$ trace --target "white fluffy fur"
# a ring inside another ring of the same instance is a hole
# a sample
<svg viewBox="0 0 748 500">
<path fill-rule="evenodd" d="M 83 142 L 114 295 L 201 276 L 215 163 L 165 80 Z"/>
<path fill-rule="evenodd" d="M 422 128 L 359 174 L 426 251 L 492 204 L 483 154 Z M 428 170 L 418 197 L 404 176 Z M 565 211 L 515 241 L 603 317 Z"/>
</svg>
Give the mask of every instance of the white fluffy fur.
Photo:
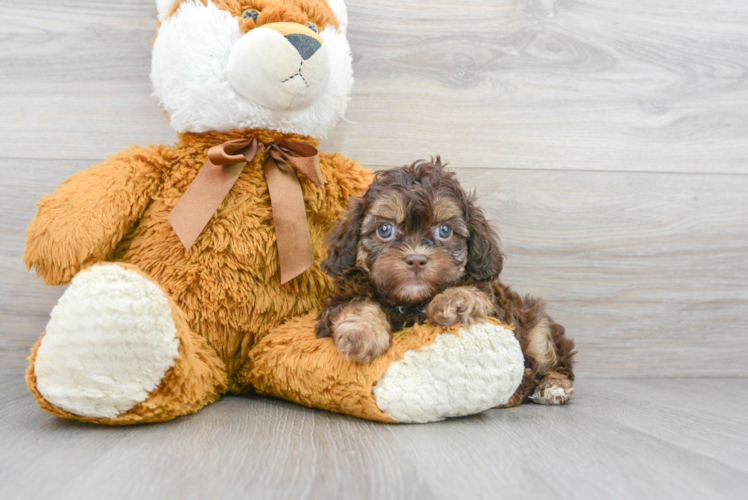
<svg viewBox="0 0 748 500">
<path fill-rule="evenodd" d="M 233 90 L 226 77 L 227 65 L 232 49 L 242 36 L 237 19 L 228 12 L 218 8 L 209 1 L 207 5 L 189 1 L 181 3 L 177 12 L 163 21 L 154 44 L 151 77 L 156 96 L 169 115 L 172 126 L 177 132 L 225 131 L 234 128 L 249 128 L 258 127 L 325 138 L 327 133 L 344 114 L 353 80 L 350 49 L 344 34 L 330 25 L 320 33 L 329 56 L 330 77 L 326 89 L 319 99 L 307 108 L 288 111 L 275 111 L 241 96 Z"/>
<path fill-rule="evenodd" d="M 158 20 L 162 22 L 167 18 L 177 0 L 156 0 L 157 14 Z"/>
<path fill-rule="evenodd" d="M 393 363 L 377 383 L 373 390 L 379 408 L 398 422 L 430 422 L 477 413 L 506 403 L 521 383 L 524 372 L 524 360 L 520 346 L 511 330 L 488 323 L 478 323 L 462 329 L 455 335 L 448 333 L 440 334 L 431 345 L 406 352 L 402 360 Z"/>
<path fill-rule="evenodd" d="M 342 33 L 347 33 L 348 21 L 347 8 L 344 0 L 327 0 L 328 4 L 333 11 L 337 20 L 339 24 L 339 28 Z"/>
<path fill-rule="evenodd" d="M 168 299 L 156 285 L 135 272 L 114 264 L 108 264 L 82 271 L 74 279 L 53 310 L 36 358 L 35 371 L 39 392 L 51 403 L 76 415 L 98 418 L 112 418 L 125 412 L 148 397 L 148 393 L 156 388 L 178 355 L 179 345 Z"/>
</svg>

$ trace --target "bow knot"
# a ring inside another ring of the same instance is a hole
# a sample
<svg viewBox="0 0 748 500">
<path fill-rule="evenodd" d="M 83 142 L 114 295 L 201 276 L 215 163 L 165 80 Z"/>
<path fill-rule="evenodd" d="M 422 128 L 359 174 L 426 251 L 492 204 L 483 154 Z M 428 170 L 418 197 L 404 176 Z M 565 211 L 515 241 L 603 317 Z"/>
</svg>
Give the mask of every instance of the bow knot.
<svg viewBox="0 0 748 500">
<path fill-rule="evenodd" d="M 270 197 L 277 242 L 282 285 L 307 270 L 313 263 L 313 253 L 306 215 L 306 210 L 300 183 L 294 170 L 298 170 L 316 185 L 323 185 L 324 181 L 320 168 L 318 150 L 309 144 L 284 140 L 269 144 L 265 144 L 255 138 L 231 140 L 210 148 L 206 162 L 167 218 L 184 247 L 189 250 L 202 232 L 241 174 L 245 165 L 261 153 L 265 156 L 263 167 Z"/>
</svg>

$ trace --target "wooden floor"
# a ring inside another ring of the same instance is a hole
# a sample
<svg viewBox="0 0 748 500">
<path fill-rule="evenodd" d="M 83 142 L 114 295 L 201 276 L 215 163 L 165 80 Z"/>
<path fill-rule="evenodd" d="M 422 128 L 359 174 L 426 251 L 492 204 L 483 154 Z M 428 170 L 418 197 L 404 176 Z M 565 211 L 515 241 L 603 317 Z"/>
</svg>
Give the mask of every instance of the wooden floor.
<svg viewBox="0 0 748 500">
<path fill-rule="evenodd" d="M 596 498 L 745 498 L 748 487 L 748 55 L 748 1 L 733 0 L 347 0 L 356 83 L 346 118 L 322 144 L 323 151 L 339 151 L 377 170 L 441 153 L 467 188 L 476 188 L 482 205 L 499 230 L 508 258 L 502 278 L 519 290 L 544 297 L 554 318 L 577 340 L 580 381 L 572 404 L 561 409 L 529 406 L 428 426 L 383 426 L 266 399 L 229 398 L 193 416 L 163 425 L 122 429 L 90 427 L 54 419 L 37 409 L 20 378 L 29 349 L 43 329 L 62 288 L 45 288 L 21 263 L 25 228 L 35 212 L 34 203 L 69 176 L 134 143 L 173 143 L 175 136 L 153 98 L 148 75 L 155 24 L 155 0 L 68 0 L 64 2 L 0 0 L 0 425 L 0 500 L 34 498 Z"/>
<path fill-rule="evenodd" d="M 477 416 L 426 425 L 383 425 L 258 397 L 229 397 L 194 415 L 163 424 L 123 428 L 104 428 L 61 420 L 37 409 L 17 372 L 0 377 L 0 499 L 118 499 L 159 500 L 272 498 L 277 499 L 526 499 L 531 498 L 628 499 L 744 499 L 748 486 L 748 384 L 739 379 L 663 379 L 641 380 L 586 379 L 579 381 L 573 401 L 562 407 L 523 406 L 507 410 L 491 410 Z"/>
</svg>

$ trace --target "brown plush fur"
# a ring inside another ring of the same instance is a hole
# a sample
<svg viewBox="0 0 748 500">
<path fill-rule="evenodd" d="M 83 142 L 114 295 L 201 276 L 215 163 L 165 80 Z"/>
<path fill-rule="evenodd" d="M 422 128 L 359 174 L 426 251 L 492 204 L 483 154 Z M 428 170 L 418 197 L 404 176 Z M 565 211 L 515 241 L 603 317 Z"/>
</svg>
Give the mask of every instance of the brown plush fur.
<svg viewBox="0 0 748 500">
<path fill-rule="evenodd" d="M 241 18 L 241 14 L 248 9 L 254 9 L 260 12 L 256 22 L 251 19 L 240 19 L 244 33 L 258 26 L 275 22 L 291 22 L 306 25 L 307 21 L 315 22 L 320 32 L 329 24 L 339 27 L 338 22 L 332 10 L 325 0 L 212 0 L 213 4 L 220 9 L 227 10 L 233 15 Z M 181 3 L 188 0 L 180 0 L 174 4 L 171 14 L 177 11 Z M 206 5 L 208 0 L 201 0 Z"/>
<path fill-rule="evenodd" d="M 258 129 L 222 133 L 182 134 L 175 147 L 155 146 L 127 150 L 66 180 L 53 195 L 42 198 L 37 214 L 28 229 L 24 261 L 45 279 L 46 284 L 67 284 L 79 270 L 99 261 L 128 264 L 159 285 L 173 302 L 175 313 L 184 318 L 183 338 L 192 339 L 219 361 L 221 376 L 214 376 L 219 394 L 228 390 L 239 394 L 252 389 L 249 379 L 251 368 L 250 350 L 271 330 L 286 320 L 318 309 L 330 289 L 330 280 L 318 266 L 325 254 L 324 237 L 331 222 L 337 219 L 350 197 L 360 194 L 370 181 L 371 173 L 339 154 L 321 154 L 321 167 L 326 183 L 319 187 L 300 175 L 315 256 L 315 266 L 290 282 L 281 286 L 269 198 L 261 166 L 262 154 L 249 164 L 192 249 L 186 252 L 166 218 L 206 160 L 209 147 L 231 139 L 253 136 L 268 144 L 285 138 L 317 145 L 316 139 Z M 178 404 L 201 406 L 216 398 L 212 391 L 200 394 L 199 403 L 193 403 L 194 393 Z M 191 371 L 202 362 L 186 352 Z M 125 415 L 115 423 L 131 422 Z M 28 383 L 36 393 L 32 376 Z"/>
<path fill-rule="evenodd" d="M 571 389 L 574 343 L 546 313 L 542 302 L 529 296 L 521 297 L 498 280 L 503 261 L 497 236 L 475 203 L 475 198 L 466 194 L 453 174 L 444 170 L 438 158 L 434 163 L 419 161 L 410 166 L 378 172 L 373 183 L 363 197 L 351 200 L 345 219 L 340 222 L 329 237 L 330 255 L 322 264 L 323 269 L 334 278 L 334 289 L 318 318 L 317 333 L 319 337 L 332 336 L 338 346 L 341 314 L 350 315 L 351 304 L 379 304 L 381 312 L 395 330 L 427 321 L 445 326 L 470 323 L 491 316 L 512 325 L 526 360 L 527 374 L 512 403 L 519 404 L 531 395 L 539 402 L 551 405 L 566 402 L 534 391 L 553 386 Z M 375 343 L 358 338 L 359 352 L 352 352 L 350 345 L 345 345 L 345 353 L 352 357 L 371 358 L 386 351 L 386 343 L 379 341 Z M 371 352 L 372 344 L 381 347 L 378 353 Z"/>
<path fill-rule="evenodd" d="M 417 350 L 434 342 L 438 335 L 444 333 L 444 328 L 426 324 L 418 324 L 392 334 L 391 347 L 368 363 L 355 363 L 345 359 L 335 348 L 329 338 L 315 338 L 313 333 L 316 322 L 316 316 L 311 314 L 303 317 L 294 319 L 275 329 L 260 341 L 250 354 L 254 363 L 250 383 L 260 392 L 306 405 L 357 416 L 368 419 L 392 423 L 393 419 L 378 408 L 372 389 L 392 363 L 403 359 L 406 351 Z M 447 333 L 456 334 L 459 328 L 454 326 L 446 328 Z M 499 325 L 499 321 L 489 317 L 490 322 Z"/>
</svg>

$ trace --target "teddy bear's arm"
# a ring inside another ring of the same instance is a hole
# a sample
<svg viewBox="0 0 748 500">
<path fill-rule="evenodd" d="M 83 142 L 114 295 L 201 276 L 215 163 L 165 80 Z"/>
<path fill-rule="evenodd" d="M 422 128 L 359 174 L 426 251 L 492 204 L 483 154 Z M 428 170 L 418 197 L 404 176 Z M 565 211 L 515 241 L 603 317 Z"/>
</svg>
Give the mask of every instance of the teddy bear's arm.
<svg viewBox="0 0 748 500">
<path fill-rule="evenodd" d="M 149 204 L 155 191 L 161 182 L 163 172 L 168 169 L 172 150 L 166 146 L 160 145 L 147 148 L 136 147 L 120 152 L 101 163 L 72 176 L 61 184 L 53 195 L 45 195 L 38 203 L 37 213 L 27 229 L 27 240 L 23 259 L 28 269 L 35 268 L 38 276 L 42 276 L 47 284 L 56 285 L 68 283 L 78 271 L 88 265 L 105 258 L 117 245 L 128 230 L 140 217 Z"/>
</svg>

